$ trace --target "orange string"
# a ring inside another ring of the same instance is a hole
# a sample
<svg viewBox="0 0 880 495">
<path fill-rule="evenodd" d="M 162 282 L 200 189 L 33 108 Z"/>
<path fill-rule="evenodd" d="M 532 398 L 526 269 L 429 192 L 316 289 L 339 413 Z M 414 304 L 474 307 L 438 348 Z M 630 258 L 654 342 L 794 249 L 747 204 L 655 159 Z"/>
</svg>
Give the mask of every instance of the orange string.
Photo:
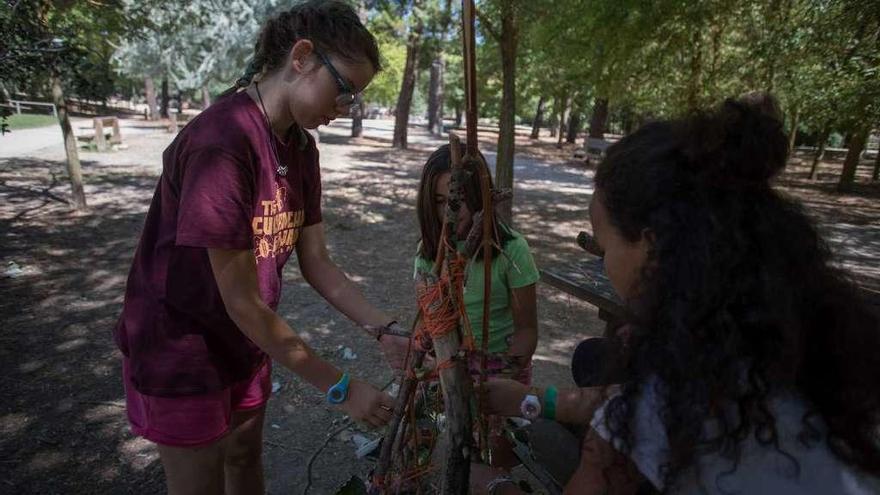
<svg viewBox="0 0 880 495">
<path fill-rule="evenodd" d="M 468 355 L 477 352 L 473 331 L 467 315 L 464 300 L 464 273 L 467 260 L 457 252 L 452 259 L 447 259 L 439 278 L 436 282 L 428 284 L 420 284 L 417 290 L 417 300 L 421 317 L 420 325 L 414 330 L 408 351 L 406 371 L 407 377 L 423 382 L 436 380 L 441 370 L 454 367 L 463 357 L 460 353 L 438 363 L 432 371 L 418 375 L 412 367 L 409 359 L 412 346 L 418 346 L 424 351 L 431 349 L 433 340 L 444 336 L 455 330 L 461 321 L 462 334 L 461 345 L 466 363 Z M 392 486 L 402 488 L 404 483 L 410 482 L 431 473 L 437 467 L 430 465 L 400 470 L 383 478 L 373 478 L 372 483 L 381 489 Z M 432 434 L 426 439 L 419 430 L 415 410 L 415 393 L 408 403 L 408 419 L 412 430 L 409 436 L 418 458 L 418 446 L 424 439 L 429 442 L 429 450 L 432 456 L 437 438 Z M 482 422 L 478 422 L 478 430 L 482 430 Z"/>
</svg>

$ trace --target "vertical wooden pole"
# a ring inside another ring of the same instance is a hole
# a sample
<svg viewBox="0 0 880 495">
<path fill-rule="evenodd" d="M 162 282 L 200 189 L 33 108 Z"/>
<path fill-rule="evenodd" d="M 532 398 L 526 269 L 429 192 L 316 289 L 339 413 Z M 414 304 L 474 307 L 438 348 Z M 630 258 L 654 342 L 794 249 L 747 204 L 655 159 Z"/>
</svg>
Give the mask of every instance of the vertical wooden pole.
<svg viewBox="0 0 880 495">
<path fill-rule="evenodd" d="M 106 151 L 107 147 L 105 138 L 104 134 L 103 123 L 102 119 L 99 117 L 95 117 L 93 120 L 94 134 L 95 143 L 98 151 Z"/>
<path fill-rule="evenodd" d="M 466 361 L 461 349 L 460 324 L 454 330 L 446 334 L 432 339 L 438 363 L 452 363 L 439 369 L 440 382 L 444 393 L 444 404 L 447 421 L 447 450 L 441 478 L 441 493 L 445 495 L 459 494 L 464 495 L 468 493 L 471 456 L 471 448 L 473 441 L 471 412 L 469 399 L 472 395 L 472 388 Z M 440 246 L 440 250 L 448 250 L 440 274 L 449 274 L 448 265 L 456 257 L 455 246 L 455 235 L 459 210 L 463 201 L 463 186 L 465 178 L 462 160 L 460 139 L 452 132 L 450 138 L 451 175 L 450 184 L 450 191 L 447 203 L 445 232 L 449 240 Z M 450 290 L 444 297 L 456 302 L 455 292 L 457 288 L 450 284 Z"/>
</svg>

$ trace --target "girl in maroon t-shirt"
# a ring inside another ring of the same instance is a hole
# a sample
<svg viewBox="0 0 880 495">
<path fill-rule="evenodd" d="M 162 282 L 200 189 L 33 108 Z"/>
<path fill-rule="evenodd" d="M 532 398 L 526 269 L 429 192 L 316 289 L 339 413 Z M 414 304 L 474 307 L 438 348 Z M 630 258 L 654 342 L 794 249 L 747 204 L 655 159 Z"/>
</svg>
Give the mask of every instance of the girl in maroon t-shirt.
<svg viewBox="0 0 880 495">
<path fill-rule="evenodd" d="M 123 371 L 129 420 L 135 433 L 157 443 L 171 493 L 223 493 L 263 493 L 261 446 L 265 405 L 271 391 L 270 362 L 276 360 L 327 394 L 328 400 L 356 419 L 378 427 L 391 417 L 392 398 L 368 384 L 352 378 L 316 355 L 277 313 L 282 267 L 295 250 L 303 277 L 332 305 L 363 327 L 390 327 L 390 318 L 370 304 L 328 256 L 321 218 L 321 185 L 316 142 L 305 132 L 346 113 L 380 67 L 377 43 L 348 5 L 338 0 L 308 0 L 268 21 L 261 33 L 249 69 L 227 95 L 187 125 L 163 154 L 163 168 L 127 283 L 123 312 L 113 335 L 124 356 Z M 381 346 L 392 365 L 398 365 L 406 348 L 407 339 L 382 335 Z"/>
</svg>

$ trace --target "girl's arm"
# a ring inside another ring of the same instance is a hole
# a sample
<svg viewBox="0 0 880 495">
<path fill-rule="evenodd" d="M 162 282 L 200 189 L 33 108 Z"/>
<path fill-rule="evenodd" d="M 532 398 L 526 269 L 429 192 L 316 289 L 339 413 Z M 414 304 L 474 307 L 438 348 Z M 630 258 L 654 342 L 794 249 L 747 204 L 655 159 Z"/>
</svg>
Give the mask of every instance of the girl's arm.
<svg viewBox="0 0 880 495">
<path fill-rule="evenodd" d="M 599 436 L 592 428 L 588 428 L 582 444 L 580 461 L 578 467 L 565 487 L 564 495 L 587 494 L 630 495 L 636 494 L 639 490 L 640 486 L 645 480 L 631 460 L 613 448 L 611 444 Z"/>
<path fill-rule="evenodd" d="M 327 250 L 323 222 L 303 228 L 296 247 L 299 266 L 305 280 L 327 301 L 338 310 L 359 325 L 384 326 L 391 322 L 391 318 L 368 302 L 360 290 L 331 259 Z M 408 339 L 383 334 L 380 338 L 380 345 L 390 366 L 401 369 L 407 352 Z"/>
<path fill-rule="evenodd" d="M 508 355 L 514 358 L 521 358 L 523 366 L 534 353 L 537 345 L 538 333 L 538 326 L 536 306 L 536 285 L 532 284 L 524 287 L 516 288 L 511 290 L 511 305 L 514 327 L 514 332 L 511 337 Z"/>
<path fill-rule="evenodd" d="M 631 461 L 616 450 L 589 427 L 582 444 L 580 460 L 577 469 L 565 485 L 564 495 L 634 495 L 645 480 Z M 525 493 L 515 483 L 507 481 L 498 482 L 509 479 L 509 471 L 480 464 L 471 464 L 471 493 L 477 495 L 488 494 L 489 485 L 496 483 L 492 495 L 519 495 Z"/>
<path fill-rule="evenodd" d="M 384 326 L 390 322 L 391 318 L 368 302 L 359 289 L 331 259 L 327 250 L 323 222 L 303 228 L 296 247 L 299 266 L 304 278 L 320 295 L 337 309 L 357 324 L 362 325 Z"/>
<path fill-rule="evenodd" d="M 612 395 L 617 387 L 613 386 L 606 387 L 571 388 L 559 390 L 557 395 L 555 421 L 562 423 L 588 426 L 596 409 Z M 524 398 L 533 390 L 542 402 L 542 408 L 546 410 L 544 402 L 546 394 L 545 389 L 532 388 L 519 382 L 508 379 L 490 379 L 485 385 L 488 399 L 487 404 L 489 414 L 505 416 L 521 416 L 520 406 Z"/>
<path fill-rule="evenodd" d="M 228 314 L 242 332 L 273 359 L 297 374 L 320 390 L 326 391 L 338 381 L 343 374 L 335 366 L 317 356 L 314 352 L 291 328 L 288 324 L 265 304 L 260 295 L 255 259 L 252 250 L 234 250 L 208 249 L 209 258 L 217 285 Z M 340 405 L 344 411 L 354 418 L 376 426 L 384 425 L 390 418 L 393 402 L 390 396 L 359 380 L 352 380 L 349 387 L 349 398 Z"/>
</svg>

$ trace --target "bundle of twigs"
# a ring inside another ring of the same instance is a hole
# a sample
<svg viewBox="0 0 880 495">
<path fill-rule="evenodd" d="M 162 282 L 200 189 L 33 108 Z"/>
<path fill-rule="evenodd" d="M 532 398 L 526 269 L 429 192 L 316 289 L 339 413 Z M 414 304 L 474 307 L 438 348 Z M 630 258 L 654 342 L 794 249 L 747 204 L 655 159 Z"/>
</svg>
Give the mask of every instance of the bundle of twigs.
<svg viewBox="0 0 880 495">
<path fill-rule="evenodd" d="M 464 66 L 466 90 L 466 151 L 462 157 L 460 139 L 454 132 L 449 135 L 452 168 L 445 220 L 433 273 L 421 277 L 417 282 L 420 310 L 413 327 L 406 367 L 393 415 L 383 442 L 378 465 L 371 479 L 371 494 L 406 491 L 406 482 L 431 470 L 423 466 L 393 466 L 395 460 L 405 459 L 401 452 L 407 444 L 407 432 L 413 432 L 416 404 L 414 397 L 420 380 L 426 377 L 422 368 L 427 350 L 432 349 L 436 356 L 435 370 L 441 384 L 446 420 L 446 447 L 441 469 L 440 494 L 467 494 L 470 468 L 474 450 L 474 418 L 478 419 L 479 449 L 484 457 L 488 451 L 488 430 L 481 393 L 475 397 L 468 367 L 468 353 L 475 350 L 463 304 L 464 273 L 467 261 L 477 249 L 481 249 L 484 268 L 484 281 L 480 383 L 485 383 L 491 286 L 492 234 L 496 228 L 489 169 L 477 147 L 477 114 L 474 25 L 475 11 L 473 0 L 463 0 L 462 14 Z M 465 168 L 479 171 L 483 204 L 480 218 L 476 218 L 468 240 L 459 250 L 455 235 L 459 210 L 462 204 Z"/>
</svg>

